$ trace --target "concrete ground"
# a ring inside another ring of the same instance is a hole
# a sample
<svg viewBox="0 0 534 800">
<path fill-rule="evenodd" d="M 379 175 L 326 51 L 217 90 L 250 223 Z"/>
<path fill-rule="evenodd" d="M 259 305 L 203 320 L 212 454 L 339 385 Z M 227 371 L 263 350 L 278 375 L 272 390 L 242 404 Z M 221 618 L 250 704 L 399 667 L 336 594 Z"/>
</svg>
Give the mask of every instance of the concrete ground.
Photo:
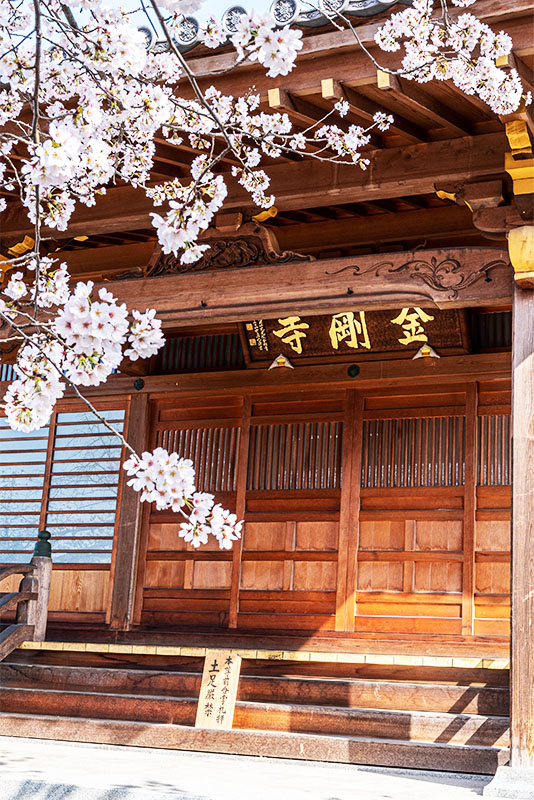
<svg viewBox="0 0 534 800">
<path fill-rule="evenodd" d="M 472 800 L 480 795 L 491 777 L 472 775 L 380 768 L 278 759 L 246 757 L 155 749 L 86 744 L 5 737 L 0 737 L 0 800 L 146 800 L 173 798 L 180 800 Z"/>
</svg>

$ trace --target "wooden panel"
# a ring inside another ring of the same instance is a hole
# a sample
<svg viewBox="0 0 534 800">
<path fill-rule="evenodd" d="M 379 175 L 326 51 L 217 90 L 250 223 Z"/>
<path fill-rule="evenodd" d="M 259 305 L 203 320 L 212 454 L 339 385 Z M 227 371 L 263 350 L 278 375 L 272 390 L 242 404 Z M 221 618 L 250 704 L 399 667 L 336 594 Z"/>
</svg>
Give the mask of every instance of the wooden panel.
<svg viewBox="0 0 534 800">
<path fill-rule="evenodd" d="M 336 550 L 338 537 L 338 523 L 330 521 L 311 521 L 309 522 L 298 522 L 296 528 L 296 541 L 295 550 Z"/>
<path fill-rule="evenodd" d="M 148 551 L 172 551 L 181 552 L 185 551 L 193 553 L 198 552 L 194 547 L 179 536 L 179 529 L 181 518 L 177 516 L 175 523 L 160 523 L 151 521 L 149 526 Z M 216 540 L 212 537 L 208 537 L 208 542 L 202 546 L 202 551 L 219 551 L 219 546 Z M 152 519 L 158 519 L 157 515 L 153 515 Z"/>
<path fill-rule="evenodd" d="M 192 588 L 197 589 L 221 589 L 230 587 L 231 575 L 231 570 L 232 566 L 230 562 L 203 562 L 199 561 L 194 564 Z"/>
<path fill-rule="evenodd" d="M 283 580 L 284 566 L 282 561 L 243 561 L 241 571 L 241 589 L 282 589 L 283 585 Z"/>
<path fill-rule="evenodd" d="M 495 593 L 504 594 L 509 594 L 510 590 L 510 563 L 477 562 L 475 565 L 475 591 L 480 593 L 489 594 Z"/>
<path fill-rule="evenodd" d="M 286 522 L 247 522 L 245 526 L 243 545 L 245 550 L 285 550 Z"/>
<path fill-rule="evenodd" d="M 511 486 L 477 486 L 477 509 L 506 509 L 508 513 L 508 518 L 510 517 L 511 501 Z"/>
<path fill-rule="evenodd" d="M 412 604 L 408 606 L 403 605 L 402 593 L 400 594 L 397 603 L 386 603 L 382 604 L 372 602 L 370 597 L 360 605 L 360 613 L 364 615 L 394 617 L 407 617 L 405 616 L 448 618 L 460 618 L 461 614 L 461 604 L 434 604 L 430 603 Z"/>
<path fill-rule="evenodd" d="M 437 562 L 416 562 L 414 569 L 414 587 L 416 591 L 460 592 L 462 589 L 462 567 L 460 563 Z"/>
<path fill-rule="evenodd" d="M 399 562 L 365 562 L 361 555 L 358 562 L 357 583 L 358 591 L 401 591 L 403 587 L 403 565 Z"/>
<path fill-rule="evenodd" d="M 360 523 L 360 550 L 404 550 L 404 520 L 395 521 L 383 520 L 374 521 L 362 520 Z"/>
<path fill-rule="evenodd" d="M 149 561 L 146 566 L 145 579 L 145 586 L 150 587 L 183 587 L 185 570 L 184 562 L 170 561 Z"/>
<path fill-rule="evenodd" d="M 104 570 L 88 570 L 53 570 L 52 575 L 49 602 L 49 611 L 95 612 L 104 612 L 107 608 L 110 571 Z"/>
<path fill-rule="evenodd" d="M 334 590 L 336 586 L 337 565 L 335 563 L 306 561 L 306 562 L 294 562 L 294 579 L 293 586 L 296 591 L 325 590 Z"/>
<path fill-rule="evenodd" d="M 457 551 L 462 549 L 462 522 L 458 520 L 438 521 L 440 520 L 417 520 L 415 530 L 415 549 L 422 550 L 441 550 L 439 551 L 450 550 Z"/>
<path fill-rule="evenodd" d="M 475 544 L 476 550 L 489 551 L 510 551 L 510 543 L 511 525 L 509 521 L 503 520 L 479 520 L 476 524 L 476 542 Z"/>
<path fill-rule="evenodd" d="M 465 391 L 462 386 L 457 391 L 449 387 L 444 391 L 433 392 L 415 387 L 406 387 L 406 388 L 389 391 L 386 395 L 378 390 L 368 395 L 365 400 L 365 410 L 390 410 L 411 409 L 418 408 L 420 412 L 430 408 L 441 408 L 445 406 L 460 406 L 464 404 Z M 402 412 L 397 415 L 402 417 Z"/>
</svg>

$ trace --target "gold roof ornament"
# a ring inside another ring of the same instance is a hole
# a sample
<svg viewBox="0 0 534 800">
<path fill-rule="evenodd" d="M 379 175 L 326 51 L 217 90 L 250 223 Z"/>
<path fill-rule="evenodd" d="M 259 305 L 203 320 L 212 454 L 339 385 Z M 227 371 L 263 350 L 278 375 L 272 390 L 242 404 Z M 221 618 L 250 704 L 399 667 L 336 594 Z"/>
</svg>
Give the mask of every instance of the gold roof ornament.
<svg viewBox="0 0 534 800">
<path fill-rule="evenodd" d="M 428 344 L 423 344 L 419 349 L 413 357 L 412 361 L 419 358 L 440 358 L 439 354 Z"/>
<path fill-rule="evenodd" d="M 284 367 L 294 369 L 294 367 L 286 356 L 279 354 L 273 361 L 268 368 L 270 370 L 276 368 Z"/>
</svg>

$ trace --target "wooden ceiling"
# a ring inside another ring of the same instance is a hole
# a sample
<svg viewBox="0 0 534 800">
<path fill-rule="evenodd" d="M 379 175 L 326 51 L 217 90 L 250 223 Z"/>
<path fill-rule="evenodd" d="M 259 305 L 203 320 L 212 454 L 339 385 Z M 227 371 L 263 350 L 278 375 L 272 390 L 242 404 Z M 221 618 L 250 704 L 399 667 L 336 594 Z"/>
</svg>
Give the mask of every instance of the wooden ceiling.
<svg viewBox="0 0 534 800">
<path fill-rule="evenodd" d="M 435 186 L 460 184 L 467 180 L 503 179 L 505 196 L 508 191 L 503 157 L 508 148 L 503 122 L 476 98 L 465 96 L 449 83 L 420 84 L 379 73 L 368 58 L 354 46 L 353 34 L 322 28 L 317 31 L 306 30 L 303 50 L 294 71 L 285 77 L 270 80 L 256 64 L 245 65 L 228 74 L 219 74 L 232 65 L 234 57 L 227 47 L 212 52 L 198 46 L 189 55 L 189 62 L 203 88 L 215 83 L 223 93 L 240 94 L 253 86 L 260 94 L 262 111 L 279 110 L 288 113 L 298 131 L 319 120 L 339 96 L 349 101 L 350 113 L 344 120 L 333 117 L 337 125 L 367 124 L 379 108 L 395 115 L 395 125 L 386 134 L 375 134 L 366 154 L 370 161 L 369 170 L 323 162 L 291 154 L 268 166 L 279 214 L 265 223 L 275 232 L 282 248 L 324 257 L 452 245 L 489 244 L 473 226 L 469 209 L 436 197 Z M 119 185 L 110 187 L 94 208 L 79 207 L 71 220 L 68 238 L 56 231 L 43 231 L 49 251 L 64 253 L 74 274 L 110 277 L 116 272 L 147 263 L 156 240 L 149 219 L 151 205 L 142 191 Z M 479 0 L 476 13 L 496 29 L 508 31 L 514 40 L 514 58 L 526 88 L 533 89 L 534 39 L 532 0 Z M 173 177 L 186 178 L 195 151 L 183 145 L 175 147 L 161 140 L 157 144 L 154 169 L 150 179 L 154 184 Z M 17 202 L 9 195 L 7 212 L 3 215 L 0 245 L 3 253 L 33 231 Z M 357 23 L 358 35 L 385 67 L 395 67 L 395 54 L 379 53 L 372 40 L 382 18 Z M 241 212 L 245 221 L 258 213 L 247 194 L 231 180 L 225 209 Z M 224 173 L 231 172 L 232 158 L 224 158 L 217 167 Z"/>
</svg>

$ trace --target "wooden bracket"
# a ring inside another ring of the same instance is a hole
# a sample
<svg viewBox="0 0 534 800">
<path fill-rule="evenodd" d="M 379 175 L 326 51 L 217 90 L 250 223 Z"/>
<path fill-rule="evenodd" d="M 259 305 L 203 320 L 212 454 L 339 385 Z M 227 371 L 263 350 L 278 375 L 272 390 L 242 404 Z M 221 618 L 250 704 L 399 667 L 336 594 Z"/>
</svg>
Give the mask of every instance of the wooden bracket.
<svg viewBox="0 0 534 800">
<path fill-rule="evenodd" d="M 514 158 L 514 153 L 505 153 L 505 170 L 512 177 L 513 185 L 514 195 L 534 194 L 534 157 L 518 160 Z"/>
</svg>

